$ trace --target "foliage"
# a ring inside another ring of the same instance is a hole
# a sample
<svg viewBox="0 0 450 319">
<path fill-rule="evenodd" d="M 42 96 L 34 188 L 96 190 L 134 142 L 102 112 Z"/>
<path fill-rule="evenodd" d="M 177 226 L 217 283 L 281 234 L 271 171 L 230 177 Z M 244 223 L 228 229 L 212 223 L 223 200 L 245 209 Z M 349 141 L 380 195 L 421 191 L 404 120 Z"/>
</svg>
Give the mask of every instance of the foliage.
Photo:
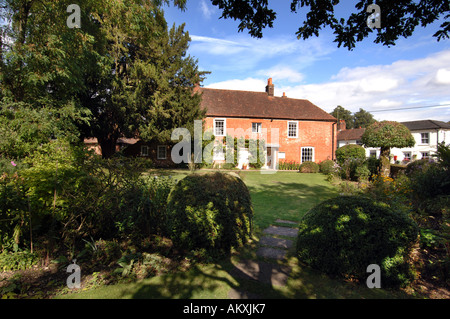
<svg viewBox="0 0 450 319">
<path fill-rule="evenodd" d="M 309 161 L 305 161 L 307 162 L 304 162 L 300 165 L 299 170 L 300 173 L 318 173 L 320 169 L 318 164 L 314 162 Z"/>
<path fill-rule="evenodd" d="M 30 268 L 38 263 L 39 257 L 37 253 L 32 253 L 27 250 L 22 251 L 10 252 L 4 251 L 0 253 L 0 270 L 4 272 L 4 271 L 25 270 Z"/>
<path fill-rule="evenodd" d="M 206 249 L 211 254 L 229 253 L 231 248 L 245 245 L 251 235 L 252 229 L 253 209 L 251 203 L 250 194 L 246 186 L 239 178 L 217 172 L 199 175 L 195 174 L 186 177 L 177 184 L 169 196 L 167 211 L 167 225 L 169 234 L 175 246 L 188 250 Z"/>
<path fill-rule="evenodd" d="M 345 162 L 345 160 L 350 159 L 354 159 L 365 160 L 366 156 L 365 150 L 362 146 L 354 144 L 349 144 L 344 146 L 337 149 L 336 152 L 336 158 L 338 163 L 341 164 Z"/>
<path fill-rule="evenodd" d="M 299 163 L 294 161 L 290 161 L 280 160 L 278 170 L 294 170 L 298 171 L 300 167 L 300 165 Z"/>
<path fill-rule="evenodd" d="M 362 143 L 367 147 L 371 147 L 392 148 L 397 148 L 412 147 L 415 145 L 415 141 L 410 131 L 407 127 L 400 123 L 392 121 L 383 121 L 381 122 L 377 122 L 369 126 L 365 131 L 362 137 Z"/>
<path fill-rule="evenodd" d="M 431 198 L 442 195 L 450 195 L 450 170 L 436 163 L 429 162 L 424 165 L 422 169 L 420 164 L 416 166 L 416 170 L 409 170 L 410 174 L 411 186 L 417 197 L 417 198 L 424 199 Z"/>
<path fill-rule="evenodd" d="M 434 153 L 434 157 L 436 157 L 439 164 L 443 167 L 450 169 L 450 144 L 446 146 L 444 142 L 437 144 L 437 150 L 435 154 Z"/>
<path fill-rule="evenodd" d="M 336 169 L 336 164 L 334 161 L 330 160 L 326 160 L 319 163 L 320 171 L 322 173 L 326 175 L 335 173 Z"/>
<path fill-rule="evenodd" d="M 265 160 L 263 155 L 263 151 L 265 148 L 265 140 L 255 139 L 233 138 L 228 136 L 225 142 L 229 140 L 233 141 L 233 145 L 225 145 L 227 156 L 226 154 L 226 159 L 233 155 L 234 161 L 234 166 L 235 168 L 238 164 L 239 149 L 244 148 L 248 149 L 249 153 L 249 166 L 252 168 L 259 169 L 264 166 Z"/>
<path fill-rule="evenodd" d="M 372 114 L 368 112 L 361 108 L 358 112 L 354 113 L 346 109 L 341 106 L 337 106 L 330 114 L 339 120 L 345 120 L 346 129 L 350 129 L 365 128 L 374 123 L 375 121 Z"/>
<path fill-rule="evenodd" d="M 194 92 L 194 87 L 202 81 L 207 72 L 199 71 L 196 60 L 187 55 L 190 38 L 183 26 L 168 28 L 160 5 L 169 1 L 140 1 L 88 0 L 83 3 L 82 18 L 82 28 L 67 28 L 67 1 L 34 1 L 9 0 L 2 9 L 2 17 L 8 22 L 1 26 L 0 34 L 10 40 L 0 61 L 1 88 L 0 129 L 0 155 L 16 158 L 31 154 L 39 145 L 51 139 L 64 137 L 73 141 L 86 137 L 96 137 L 102 149 L 103 156 L 109 158 L 114 154 L 117 139 L 125 135 L 129 137 L 138 136 L 146 140 L 155 139 L 162 141 L 170 140 L 172 129 L 176 127 L 191 127 L 194 120 L 204 117 L 204 111 L 199 109 L 200 95 Z M 184 7 L 184 0 L 174 0 L 180 8 Z"/>
<path fill-rule="evenodd" d="M 127 238 L 135 240 L 154 234 L 163 233 L 165 220 L 164 216 L 168 194 L 176 182 L 170 178 L 142 178 L 142 172 L 148 168 L 148 161 L 120 157 L 104 160 L 86 151 L 82 148 L 59 141 L 44 145 L 27 160 L 30 166 L 11 175 L 3 174 L 0 183 L 1 218 L 0 231 L 2 248 L 10 251 L 16 246 L 24 247 L 30 239 L 31 234 L 41 242 L 51 242 L 55 245 L 67 246 L 70 253 L 82 248 L 87 238 L 120 239 Z M 55 237 L 60 239 L 58 243 L 53 242 Z"/>
<path fill-rule="evenodd" d="M 387 287 L 407 284 L 412 278 L 407 259 L 412 245 L 417 238 L 418 230 L 414 222 L 407 216 L 391 209 L 385 204 L 367 197 L 357 196 L 341 196 L 324 202 L 311 209 L 300 222 L 297 243 L 297 253 L 300 260 L 328 274 L 343 277 L 352 277 L 364 281 L 367 277 L 366 268 L 372 264 L 378 264 L 381 268 L 382 286 Z"/>
<path fill-rule="evenodd" d="M 333 110 L 330 114 L 335 117 L 338 121 L 344 120 L 346 125 L 346 129 L 353 129 L 354 127 L 354 117 L 351 111 L 346 109 L 343 107 L 339 105 Z M 341 129 L 343 128 L 339 127 L 337 127 Z M 338 125 L 340 125 L 339 121 Z"/>
<path fill-rule="evenodd" d="M 12 251 L 17 251 L 22 241 L 22 235 L 25 231 L 25 229 L 29 229 L 31 216 L 29 206 L 29 199 L 27 196 L 27 188 L 24 179 L 16 173 L 12 174 L 5 173 L 0 176 L 0 250 L 3 251 L 7 250 Z"/>
<path fill-rule="evenodd" d="M 333 30 L 336 37 L 334 42 L 351 50 L 355 47 L 356 43 L 366 39 L 372 31 L 367 25 L 368 14 L 367 9 L 368 2 L 361 0 L 355 3 L 355 10 L 343 17 L 339 18 L 336 11 L 339 1 L 326 0 L 318 1 L 292 0 L 290 4 L 290 10 L 295 13 L 299 10 L 306 17 L 296 33 L 298 38 L 307 39 L 313 36 L 319 36 L 320 30 L 329 27 Z M 419 2 L 410 0 L 411 1 L 377 1 L 381 8 L 382 17 L 381 28 L 377 32 L 374 42 L 389 46 L 394 45 L 400 36 L 407 38 L 411 36 L 419 25 L 425 27 L 443 18 L 449 19 L 449 7 L 447 3 L 428 0 Z M 239 31 L 248 30 L 249 34 L 255 37 L 262 37 L 262 30 L 267 27 L 272 28 L 274 22 L 277 17 L 277 13 L 268 7 L 268 1 L 263 0 L 255 1 L 237 0 L 233 1 L 225 0 L 211 0 L 212 4 L 219 7 L 222 11 L 221 17 L 240 21 L 239 26 Z M 438 41 L 449 37 L 450 23 L 446 21 L 440 25 L 440 29 L 433 35 Z"/>
<path fill-rule="evenodd" d="M 367 166 L 370 172 L 370 176 L 379 175 L 381 167 L 381 160 L 373 156 L 372 156 L 368 158 L 367 157 L 366 164 L 367 162 Z"/>
<path fill-rule="evenodd" d="M 372 114 L 368 112 L 361 108 L 360 108 L 358 112 L 354 113 L 354 128 L 365 128 L 371 125 L 375 122 L 375 120 Z"/>
</svg>

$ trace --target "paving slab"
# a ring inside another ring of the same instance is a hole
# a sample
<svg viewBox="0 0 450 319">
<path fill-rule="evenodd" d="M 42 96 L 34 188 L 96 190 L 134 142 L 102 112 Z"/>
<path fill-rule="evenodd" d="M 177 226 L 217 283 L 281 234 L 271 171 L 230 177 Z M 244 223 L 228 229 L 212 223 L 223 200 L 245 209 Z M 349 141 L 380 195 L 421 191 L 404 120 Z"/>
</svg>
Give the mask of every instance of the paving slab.
<svg viewBox="0 0 450 319">
<path fill-rule="evenodd" d="M 264 283 L 270 284 L 273 286 L 284 286 L 286 283 L 289 276 L 290 271 L 291 271 L 290 267 L 259 261 L 248 260 L 244 260 L 234 266 L 236 267 L 230 272 L 232 276 L 236 276 L 242 278 L 255 280 Z"/>
<path fill-rule="evenodd" d="M 298 225 L 298 223 L 293 221 L 278 219 L 275 221 L 278 223 L 293 225 Z"/>
<path fill-rule="evenodd" d="M 237 290 L 235 289 L 231 289 L 228 294 L 228 298 L 231 299 L 262 299 L 259 295 L 252 293 L 244 291 Z"/>
<path fill-rule="evenodd" d="M 278 238 L 267 236 L 260 238 L 259 244 L 263 246 L 268 246 L 280 248 L 287 249 L 291 248 L 293 245 L 293 240 Z"/>
<path fill-rule="evenodd" d="M 289 227 L 275 226 L 271 226 L 269 227 L 262 232 L 266 234 L 285 236 L 288 237 L 297 237 L 298 233 L 298 229 L 296 228 Z"/>
<path fill-rule="evenodd" d="M 286 256 L 286 250 L 276 248 L 268 247 L 261 247 L 256 251 L 256 255 L 260 257 L 269 258 L 280 260 L 284 259 Z"/>
</svg>

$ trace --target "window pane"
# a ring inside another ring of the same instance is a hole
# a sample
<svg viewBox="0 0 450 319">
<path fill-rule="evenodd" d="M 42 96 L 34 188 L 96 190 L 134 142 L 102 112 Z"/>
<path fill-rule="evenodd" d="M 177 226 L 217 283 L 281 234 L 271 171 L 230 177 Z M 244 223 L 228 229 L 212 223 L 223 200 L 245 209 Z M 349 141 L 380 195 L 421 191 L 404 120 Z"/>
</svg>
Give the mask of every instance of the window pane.
<svg viewBox="0 0 450 319">
<path fill-rule="evenodd" d="M 225 129 L 224 131 L 225 125 L 224 120 L 215 120 L 215 135 L 218 136 L 224 136 L 225 134 Z"/>
<path fill-rule="evenodd" d="M 302 163 L 308 161 L 312 161 L 314 160 L 314 156 L 313 154 L 314 152 L 313 148 L 302 148 Z"/>
<path fill-rule="evenodd" d="M 297 123 L 295 122 L 289 122 L 288 127 L 288 136 L 291 137 L 297 137 Z"/>
<path fill-rule="evenodd" d="M 252 132 L 255 133 L 261 133 L 262 131 L 262 123 L 252 123 Z"/>
<path fill-rule="evenodd" d="M 164 146 L 158 146 L 158 159 L 166 159 L 166 147 Z"/>
<path fill-rule="evenodd" d="M 421 136 L 421 143 L 424 144 L 428 144 L 429 142 L 429 133 L 422 133 Z"/>
</svg>

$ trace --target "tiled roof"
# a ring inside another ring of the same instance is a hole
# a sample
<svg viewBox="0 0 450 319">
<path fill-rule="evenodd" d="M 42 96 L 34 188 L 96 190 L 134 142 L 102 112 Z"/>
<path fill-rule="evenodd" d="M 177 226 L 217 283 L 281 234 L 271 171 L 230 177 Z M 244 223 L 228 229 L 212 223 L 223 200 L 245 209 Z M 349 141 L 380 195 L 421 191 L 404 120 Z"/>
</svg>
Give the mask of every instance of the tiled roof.
<svg viewBox="0 0 450 319">
<path fill-rule="evenodd" d="M 338 141 L 339 141 L 360 140 L 365 131 L 365 128 L 361 128 L 357 129 L 351 129 L 339 131 L 337 137 Z"/>
<path fill-rule="evenodd" d="M 309 120 L 322 121 L 337 121 L 335 118 L 308 100 L 269 96 L 266 92 L 257 92 L 230 90 L 199 88 L 199 91 L 203 94 L 202 103 L 202 107 L 207 109 L 207 116 L 214 117 L 258 118 L 263 119 Z"/>
<path fill-rule="evenodd" d="M 412 131 L 417 130 L 440 129 L 450 129 L 450 124 L 441 121 L 431 120 L 421 120 L 419 121 L 402 122 L 403 126 L 404 125 L 409 128 L 408 129 Z"/>
</svg>

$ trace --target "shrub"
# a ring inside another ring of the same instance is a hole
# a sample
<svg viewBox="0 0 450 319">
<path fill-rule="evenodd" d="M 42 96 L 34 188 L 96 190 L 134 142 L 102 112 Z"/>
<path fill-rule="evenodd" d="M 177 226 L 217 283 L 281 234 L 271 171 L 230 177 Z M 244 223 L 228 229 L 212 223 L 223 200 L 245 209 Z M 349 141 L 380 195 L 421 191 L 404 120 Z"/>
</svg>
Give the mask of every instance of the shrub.
<svg viewBox="0 0 450 319">
<path fill-rule="evenodd" d="M 188 176 L 179 182 L 170 193 L 168 201 L 167 218 L 168 232 L 175 246 L 182 249 L 193 250 L 204 249 L 211 254 L 229 254 L 231 247 L 243 246 L 251 236 L 251 228 L 253 215 L 250 194 L 245 184 L 238 178 L 231 175 L 217 172 L 201 175 L 195 174 Z"/>
<path fill-rule="evenodd" d="M 354 144 L 349 144 L 344 146 L 337 149 L 336 152 L 336 157 L 337 161 L 339 164 L 343 164 L 346 160 L 353 159 L 358 159 L 362 161 L 366 160 L 366 153 L 364 147 Z"/>
<path fill-rule="evenodd" d="M 420 170 L 421 165 L 417 165 L 410 173 L 411 187 L 415 195 L 415 198 L 422 199 L 432 198 L 437 196 L 446 195 L 450 195 L 450 169 L 447 169 L 437 163 L 427 163 L 422 168 L 422 170 Z"/>
<path fill-rule="evenodd" d="M 370 171 L 366 162 L 366 161 L 359 158 L 347 158 L 339 167 L 339 175 L 342 179 L 346 180 L 355 181 L 363 181 L 368 179 L 370 175 Z"/>
<path fill-rule="evenodd" d="M 302 173 L 318 173 L 320 169 L 318 164 L 314 162 L 306 161 L 308 162 L 304 162 L 300 165 L 299 172 Z"/>
<path fill-rule="evenodd" d="M 363 196 L 343 196 L 328 200 L 311 209 L 300 221 L 297 242 L 297 252 L 299 260 L 330 275 L 365 280 L 367 276 L 366 270 L 369 265 L 376 264 L 381 267 L 382 287 L 405 285 L 413 278 L 407 259 L 410 249 L 418 234 L 417 225 L 406 215 L 390 209 L 388 205 Z"/>
<path fill-rule="evenodd" d="M 320 172 L 326 175 L 334 173 L 336 168 L 335 167 L 335 162 L 331 160 L 324 160 L 326 161 L 322 161 L 319 165 L 320 169 Z"/>
<path fill-rule="evenodd" d="M 428 169 L 430 165 L 433 161 L 428 159 L 421 159 L 408 163 L 407 167 L 406 165 L 405 173 L 406 175 L 411 176 L 418 172 L 422 172 Z"/>
</svg>

